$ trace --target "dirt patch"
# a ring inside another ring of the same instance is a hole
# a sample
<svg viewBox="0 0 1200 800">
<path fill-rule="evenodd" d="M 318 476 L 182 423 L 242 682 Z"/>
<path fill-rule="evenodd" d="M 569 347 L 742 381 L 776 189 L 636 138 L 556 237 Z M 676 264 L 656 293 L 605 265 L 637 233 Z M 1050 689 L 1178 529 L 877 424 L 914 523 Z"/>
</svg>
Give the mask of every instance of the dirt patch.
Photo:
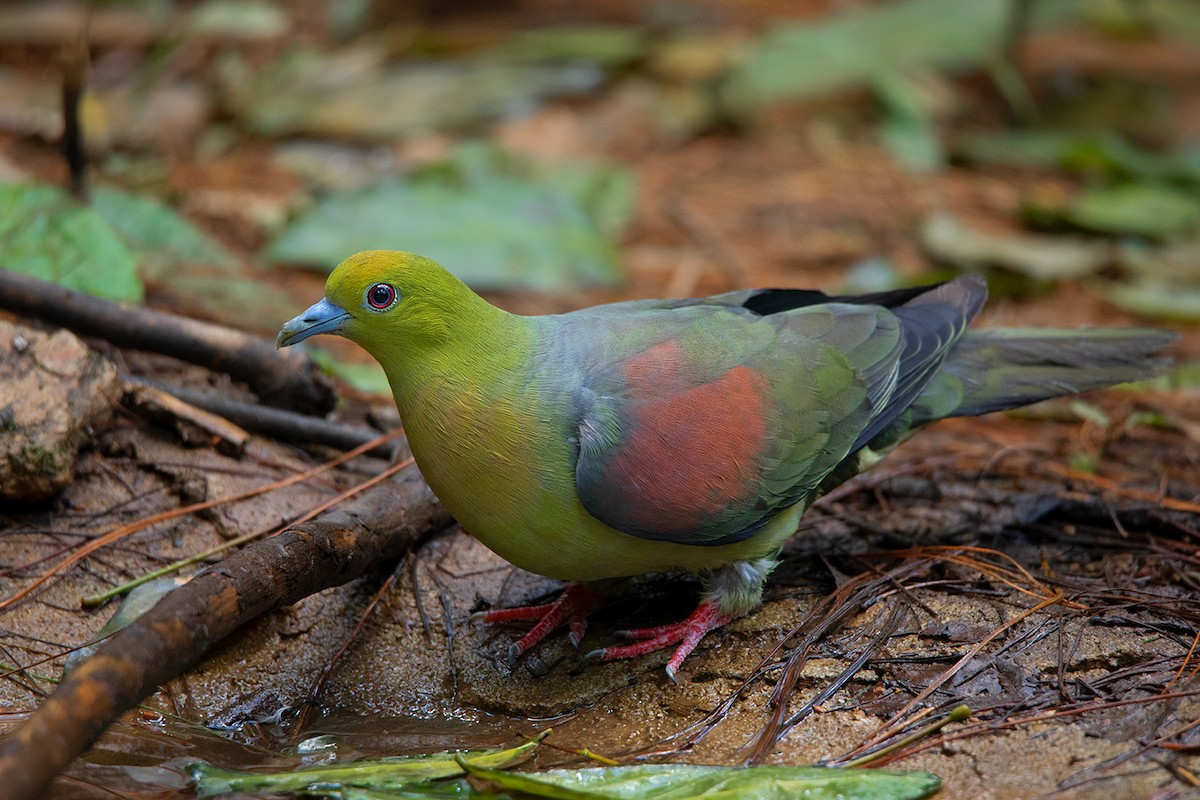
<svg viewBox="0 0 1200 800">
<path fill-rule="evenodd" d="M 897 547 L 935 558 L 816 641 L 785 704 L 785 720 L 832 683 L 888 623 L 890 632 L 868 661 L 794 727 L 774 731 L 763 761 L 795 764 L 843 758 L 921 690 L 963 661 L 926 702 L 936 715 L 962 702 L 977 716 L 945 731 L 945 739 L 912 743 L 899 766 L 941 774 L 951 797 L 1071 796 L 1149 796 L 1190 768 L 1186 754 L 1145 746 L 1173 736 L 1200 712 L 1187 659 L 1198 611 L 1186 543 L 1197 517 L 1126 497 L 1141 490 L 1131 482 L 1111 491 L 1046 474 L 1046 456 L 1061 456 L 1081 434 L 1077 424 L 1013 422 L 1004 418 L 937 426 L 895 453 L 868 485 L 811 514 L 803 533 L 794 539 L 759 611 L 707 638 L 673 685 L 662 674 L 665 653 L 629 663 L 584 665 L 561 634 L 511 668 L 505 654 L 518 629 L 470 622 L 472 610 L 548 597 L 558 584 L 514 569 L 457 529 L 432 539 L 398 568 L 396 581 L 334 669 L 316 703 L 328 712 L 377 718 L 474 719 L 550 720 L 559 746 L 582 747 L 620 759 L 648 752 L 671 752 L 700 763 L 742 763 L 766 734 L 773 695 L 814 608 L 849 576 L 893 567 Z M 250 460 L 181 444 L 174 432 L 123 414 L 96 439 L 48 527 L 42 510 L 7 516 L 4 593 L 12 593 L 75 538 L 198 496 L 219 496 L 309 462 L 300 452 L 255 439 Z M 148 704 L 192 720 L 253 731 L 289 718 L 340 646 L 392 565 L 382 565 L 378 576 L 316 595 L 248 626 Z M 74 569 L 30 601 L 4 611 L 4 658 L 54 676 L 64 648 L 88 640 L 110 611 L 80 611 L 78 598 L 156 564 L 279 521 L 357 477 L 346 469 L 335 477 L 148 531 Z M 614 642 L 617 629 L 679 618 L 695 600 L 696 582 L 668 576 L 639 580 L 628 596 L 595 618 L 584 647 Z M 0 684 L 0 702 L 13 711 L 34 707 L 45 684 L 19 672 Z M 1159 443 L 1122 436 L 1110 469 L 1132 475 Z M 1179 440 L 1164 470 L 1200 459 L 1195 447 Z M 995 440 L 1010 440 L 1015 428 L 1027 435 L 998 458 Z M 1025 617 L 1049 589 L 1064 599 Z M 1100 402 L 1115 414 L 1122 400 L 1113 396 Z M 558 763 L 564 757 L 548 751 L 539 762 Z"/>
<path fill-rule="evenodd" d="M 946 797 L 1153 797 L 1194 791 L 1199 711 L 1195 645 L 1200 618 L 1200 397 L 1195 389 L 1107 393 L 1009 415 L 940 423 L 897 450 L 884 464 L 808 515 L 756 612 L 707 637 L 671 685 L 660 654 L 629 663 L 584 665 L 561 634 L 510 667 L 506 650 L 521 629 L 470 622 L 473 611 L 551 597 L 558 584 L 511 568 L 461 531 L 452 529 L 422 544 L 407 561 L 265 616 L 225 641 L 208 659 L 147 701 L 149 706 L 277 750 L 322 727 L 290 730 L 297 709 L 308 703 L 335 719 L 357 718 L 357 754 L 386 755 L 467 741 L 476 729 L 498 742 L 552 723 L 555 743 L 624 759 L 651 754 L 707 763 L 804 763 L 855 758 L 890 719 L 892 743 L 967 704 L 973 716 L 905 745 L 877 762 L 939 773 Z M 839 287 L 854 263 L 883 255 L 903 281 L 933 279 L 917 233 L 930 213 L 946 209 L 982 231 L 1011 233 L 1029 199 L 1067 197 L 1089 179 L 1060 169 L 952 164 L 926 175 L 904 171 L 880 143 L 877 103 L 853 92 L 773 109 L 738 131 L 715 125 L 694 135 L 665 132 L 654 122 L 661 95 L 648 77 L 634 74 L 589 97 L 489 123 L 487 135 L 534 158 L 600 156 L 620 162 L 639 178 L 634 220 L 621 244 L 626 279 L 619 289 L 580 289 L 552 295 L 497 293 L 490 298 L 511 310 L 544 314 L 616 299 L 706 294 L 749 286 Z M 79 452 L 71 483 L 54 499 L 0 507 L 0 599 L 29 586 L 72 549 L 126 523 L 295 474 L 331 455 L 253 436 L 238 451 L 141 404 L 117 402 Z M 256 531 L 271 530 L 385 468 L 384 459 L 365 458 L 287 489 L 148 527 L 70 567 L 27 599 L 0 611 L 0 706 L 16 716 L 38 705 L 60 673 L 65 651 L 90 639 L 114 609 L 82 610 L 79 600 L 174 560 Z M 274 224 L 311 200 L 265 136 L 237 137 L 221 117 L 195 149 L 178 142 L 138 173 L 140 150 L 112 153 L 129 183 L 161 180 L 188 214 L 246 260 L 242 276 L 260 277 L 252 261 Z M 980 318 L 984 325 L 1146 325 L 1076 281 L 998 291 Z M 1127 68 L 1146 79 L 1163 71 L 1162 56 L 1132 44 L 1098 52 L 1076 34 L 1033 41 L 1025 67 L 1033 82 Z M 593 621 L 584 648 L 614 643 L 622 628 L 677 620 L 692 608 L 698 583 L 677 575 L 642 579 Z M 92 341 L 121 371 L 255 402 L 247 388 L 204 369 Z M 260 315 L 225 313 L 264 334 L 321 294 L 321 276 L 282 269 L 258 299 Z M 956 85 L 959 107 L 944 123 L 946 143 L 1007 118 L 995 84 L 980 77 Z M 0 132 L 0 172 L 11 162 L 29 175 L 62 182 L 64 169 L 45 129 Z M 125 765 L 168 750 L 156 720 L 131 717 L 90 760 Z M 463 44 L 498 17 L 508 26 L 579 18 L 566 5 L 528 2 L 462 19 L 446 40 Z M 817 17 L 845 3 L 713 2 L 703 6 L 717 24 L 758 25 L 779 13 Z M 1182 133 L 1200 129 L 1194 60 L 1178 60 L 1167 78 Z M 332 419 L 384 428 L 399 422 L 390 400 L 343 391 L 350 399 Z M 449 147 L 448 136 L 413 136 L 381 153 L 410 167 Z M 101 25 L 92 32 L 115 74 L 134 73 L 119 47 L 146 47 L 153 31 L 130 43 Z M 47 70 L 50 45 L 0 45 L 6 68 Z M 192 311 L 192 299 L 167 278 L 149 286 L 150 303 Z M 1181 362 L 1200 356 L 1200 330 L 1184 327 L 1173 355 Z M 166 73 L 188 75 L 210 54 L 189 44 Z M 611 1 L 589 18 L 627 21 L 641 5 Z M 833 606 L 826 599 L 843 589 L 852 609 L 809 639 Z M 283 42 L 234 47 L 252 63 L 268 63 Z M 388 730 L 433 725 L 438 735 L 395 741 Z M 349 635 L 393 571 L 396 578 L 355 637 Z M 542 749 L 536 764 L 580 763 L 564 753 Z M 314 13 L 296 26 L 316 42 L 324 29 Z M 366 358 L 346 342 L 330 349 L 347 360 Z M 321 692 L 308 695 L 333 662 Z"/>
</svg>

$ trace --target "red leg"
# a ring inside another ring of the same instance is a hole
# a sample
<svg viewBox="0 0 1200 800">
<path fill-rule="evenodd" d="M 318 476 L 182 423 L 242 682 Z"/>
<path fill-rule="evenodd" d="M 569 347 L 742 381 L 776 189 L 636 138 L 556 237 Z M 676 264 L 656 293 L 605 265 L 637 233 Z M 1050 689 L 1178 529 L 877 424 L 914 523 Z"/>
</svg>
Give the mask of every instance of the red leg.
<svg viewBox="0 0 1200 800">
<path fill-rule="evenodd" d="M 588 653 L 586 657 L 606 661 L 635 657 L 658 650 L 675 643 L 679 643 L 666 667 L 667 676 L 674 682 L 675 674 L 682 663 L 707 633 L 721 627 L 730 621 L 732 617 L 719 611 L 716 603 L 707 600 L 700 603 L 687 619 L 676 624 L 624 631 L 622 635 L 635 641 L 635 644 L 600 649 Z"/>
<path fill-rule="evenodd" d="M 587 584 L 573 582 L 567 584 L 562 593 L 553 603 L 541 605 L 492 610 L 472 615 L 472 619 L 479 619 L 487 623 L 503 622 L 515 620 L 538 619 L 532 630 L 509 647 L 509 662 L 513 665 L 518 658 L 538 644 L 557 628 L 565 623 L 569 626 L 569 640 L 577 649 L 587 629 L 587 615 L 603 605 L 605 598 L 604 593 Z"/>
</svg>

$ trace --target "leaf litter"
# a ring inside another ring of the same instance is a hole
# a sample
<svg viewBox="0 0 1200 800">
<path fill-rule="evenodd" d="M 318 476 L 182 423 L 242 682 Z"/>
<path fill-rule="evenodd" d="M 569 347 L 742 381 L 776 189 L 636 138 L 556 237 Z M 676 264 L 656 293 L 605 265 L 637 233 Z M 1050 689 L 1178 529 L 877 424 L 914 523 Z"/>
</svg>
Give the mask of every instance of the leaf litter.
<svg viewBox="0 0 1200 800">
<path fill-rule="evenodd" d="M 685 758 L 736 763 L 750 756 L 796 763 L 866 757 L 939 772 L 962 793 L 1015 795 L 1019 787 L 1115 786 L 1147 754 L 1164 763 L 1163 772 L 1186 784 L 1194 741 L 1196 655 L 1195 443 L 1181 426 L 1125 425 L 1131 404 L 1107 394 L 1075 419 L 959 421 L 925 433 L 880 469 L 838 492 L 796 540 L 764 609 L 698 655 L 692 682 L 667 696 L 654 687 L 655 666 L 573 674 L 549 653 L 544 677 L 504 672 L 489 656 L 496 635 L 463 627 L 415 626 L 417 597 L 452 621 L 507 592 L 546 592 L 547 582 L 511 574 L 459 534 L 428 544 L 397 582 L 412 595 L 386 598 L 326 682 L 320 705 L 370 710 L 414 708 L 432 714 L 497 712 L 522 717 L 572 709 L 554 736 L 622 758 L 680 747 Z M 668 284 L 699 292 L 732 288 L 728 257 L 736 260 L 746 281 L 811 285 L 836 278 L 847 259 L 887 251 L 902 281 L 918 279 L 925 262 L 907 238 L 927 212 L 948 204 L 974 229 L 978 220 L 1020 222 L 1021 197 L 991 188 L 971 190 L 969 177 L 928 157 L 954 119 L 911 105 L 902 90 L 883 99 L 903 125 L 891 138 L 904 146 L 881 156 L 872 146 L 830 135 L 841 123 L 759 107 L 765 127 L 755 142 L 700 140 L 667 154 L 649 146 L 615 100 L 571 109 L 586 124 L 628 135 L 608 140 L 651 186 L 626 249 L 630 294 L 658 294 Z M 139 417 L 126 416 L 90 460 L 62 520 L 133 524 L 166 495 L 213 491 L 219 471 L 268 467 L 178 443 Z M 1030 164 L 1003 167 L 1021 189 L 1059 187 L 1068 203 L 1083 192 L 1155 181 L 1176 190 L 1190 186 L 1188 157 L 1155 162 L 1114 149 L 1081 173 L 1094 188 Z M 75 580 L 105 585 L 146 569 L 133 550 L 114 546 L 12 611 L 71 619 Z M 346 627 L 331 633 L 312 619 L 358 597 L 350 590 L 263 622 L 269 649 L 305 659 L 295 644 L 325 643 L 320 658 L 349 642 Z M 1044 322 L 1089 321 L 1115 312 L 1072 294 L 1078 275 L 1050 277 L 1049 295 L 990 313 Z M 236 537 L 279 509 L 244 503 L 180 527 L 169 520 L 141 537 L 161 561 L 193 527 Z M 996 730 L 1030 747 L 1050 722 L 1060 749 L 1082 755 L 1074 770 L 1022 757 L 1029 774 L 1014 775 Z M 189 675 L 190 690 L 169 689 L 156 701 L 198 718 L 236 692 L 202 672 Z M 646 36 L 563 40 L 610 68 L 635 69 Z M 44 559 L 79 537 L 26 526 L 4 534 Z M 1119 257 L 1097 268 L 1096 292 L 1134 285 L 1146 274 Z M 1196 424 L 1187 396 L 1141 395 L 1150 412 Z M 1110 225 L 1104 247 L 1156 252 L 1146 230 Z M 1196 274 L 1184 268 L 1159 290 L 1159 306 L 1124 306 L 1156 317 Z M 964 42 L 964 64 L 979 63 L 1002 44 L 995 29 Z M 257 652 L 254 635 L 215 660 L 243 674 Z M 894 168 L 896 153 L 911 145 L 930 172 L 915 179 Z M 782 129 L 827 148 L 819 158 L 772 143 Z M 19 664 L 34 650 L 51 657 L 55 649 L 25 634 L 5 657 Z M 1143 743 L 1132 747 L 1105 732 L 1119 713 Z M 675 736 L 686 721 L 703 722 L 701 709 L 718 709 L 695 740 Z M 24 558 L 5 567 L 24 585 L 37 559 Z M 669 210 L 681 196 L 699 224 L 684 225 Z M 1074 451 L 1090 456 L 1088 473 L 1066 467 Z M 919 49 L 912 62 L 921 68 L 944 63 Z M 76 642 L 90 637 L 90 619 L 75 619 Z M 276 463 L 309 459 L 272 449 Z M 968 721 L 950 717 L 963 702 L 972 710 Z M 928 13 L 937 3 L 913 3 L 907 13 Z M 953 754 L 969 754 L 974 766 L 963 771 Z M 619 623 L 609 617 L 593 635 L 603 636 Z M 189 463 L 204 465 L 204 479 L 189 477 Z M 438 676 L 455 674 L 450 697 Z M 998 550 L 1017 560 L 1022 570 L 995 557 Z M 834 545 L 813 554 L 807 540 Z M 296 687 L 312 686 L 311 674 L 297 676 Z M 392 654 L 382 661 L 362 656 L 363 651 Z M 615 615 L 647 613 L 628 604 Z M 1179 242 L 1173 228 L 1162 250 Z M 967 639 L 937 632 L 968 630 Z M 496 124 L 519 129 L 517 117 Z"/>
</svg>

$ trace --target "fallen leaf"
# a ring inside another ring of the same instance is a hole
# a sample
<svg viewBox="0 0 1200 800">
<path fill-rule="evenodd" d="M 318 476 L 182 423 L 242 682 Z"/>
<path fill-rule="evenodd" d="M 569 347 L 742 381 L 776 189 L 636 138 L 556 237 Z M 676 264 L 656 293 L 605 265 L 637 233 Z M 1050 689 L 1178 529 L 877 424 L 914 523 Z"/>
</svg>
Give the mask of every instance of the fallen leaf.
<svg viewBox="0 0 1200 800">
<path fill-rule="evenodd" d="M 1155 239 L 1164 239 L 1185 234 L 1195 230 L 1200 220 L 1200 200 L 1193 191 L 1184 191 L 1160 184 L 1130 183 L 1121 185 L 1088 189 L 1073 200 L 1059 215 L 1064 221 L 1084 229 L 1107 234 L 1142 236 Z"/>
<path fill-rule="evenodd" d="M 292 771 L 268 773 L 253 773 L 219 768 L 205 762 L 196 762 L 185 768 L 195 784 L 198 797 L 208 797 L 238 792 L 271 794 L 290 792 L 340 797 L 342 787 L 349 787 L 404 791 L 430 788 L 428 781 L 465 774 L 465 765 L 488 769 L 504 768 L 524 761 L 542 736 L 514 748 L 464 751 L 378 759 L 297 769 Z"/>
<path fill-rule="evenodd" d="M 435 259 L 468 283 L 479 288 L 516 288 L 555 290 L 578 285 L 613 284 L 619 279 L 619 258 L 614 239 L 632 212 L 633 182 L 628 172 L 611 166 L 570 163 L 536 165 L 485 145 L 462 147 L 451 160 L 432 165 L 404 180 L 388 180 L 363 189 L 330 195 L 292 223 L 268 250 L 270 260 L 328 269 L 356 251 L 367 249 L 398 249 L 414 251 Z"/>
<path fill-rule="evenodd" d="M 1191 322 L 1200 321 L 1200 288 L 1180 285 L 1152 279 L 1145 279 L 1128 284 L 1106 281 L 1089 282 L 1089 288 L 1114 305 L 1139 316 L 1168 321 Z"/>
<path fill-rule="evenodd" d="M 196 228 L 191 222 L 177 212 L 153 197 L 134 194 L 108 187 L 96 187 L 92 193 L 91 207 L 109 222 L 129 247 L 138 254 L 140 264 L 154 275 L 166 277 L 182 264 L 200 264 L 231 268 L 237 265 L 237 259 L 222 245 Z"/>
<path fill-rule="evenodd" d="M 774 25 L 747 47 L 743 58 L 730 75 L 722 93 L 729 108 L 744 114 L 774 101 L 802 99 L 838 89 L 867 86 L 879 77 L 915 68 L 953 69 L 980 65 L 996 53 L 1004 41 L 1014 11 L 1012 0 L 903 0 L 840 15 L 825 22 L 791 22 Z M 1070 4 L 1044 3 L 1030 4 L 1030 26 L 1036 30 L 1076 14 Z"/>
<path fill-rule="evenodd" d="M 962 267 L 1000 267 L 1039 280 L 1059 280 L 1092 275 L 1111 260 L 1109 245 L 1105 242 L 1077 237 L 1024 234 L 998 235 L 967 227 L 961 220 L 945 211 L 931 215 L 922 225 L 918 234 L 922 245 L 938 261 Z"/>
<path fill-rule="evenodd" d="M 334 53 L 294 50 L 263 69 L 254 69 L 239 56 L 228 55 L 218 63 L 218 76 L 233 111 L 252 132 L 275 137 L 302 134 L 386 141 L 436 131 L 466 131 L 484 122 L 533 110 L 546 98 L 578 95 L 594 90 L 604 80 L 604 72 L 595 62 L 525 63 L 490 53 L 449 61 L 409 61 L 389 65 L 380 50 L 360 45 Z"/>
<path fill-rule="evenodd" d="M 758 800 L 904 800 L 927 797 L 940 787 L 940 780 L 932 774 L 921 772 L 891 772 L 882 770 L 776 766 L 726 767 L 668 764 L 553 770 L 537 773 L 504 772 L 463 763 L 471 775 L 492 781 L 504 788 L 540 797 L 567 800 L 640 800 L 702 798 L 706 800 L 738 800 L 752 797 Z"/>
<path fill-rule="evenodd" d="M 138 277 L 136 256 L 102 215 L 92 208 L 76 201 L 65 191 L 57 187 L 31 184 L 0 184 L 0 205 L 5 211 L 0 217 L 0 263 L 5 268 L 110 300 L 140 302 L 143 295 L 143 287 Z"/>
</svg>

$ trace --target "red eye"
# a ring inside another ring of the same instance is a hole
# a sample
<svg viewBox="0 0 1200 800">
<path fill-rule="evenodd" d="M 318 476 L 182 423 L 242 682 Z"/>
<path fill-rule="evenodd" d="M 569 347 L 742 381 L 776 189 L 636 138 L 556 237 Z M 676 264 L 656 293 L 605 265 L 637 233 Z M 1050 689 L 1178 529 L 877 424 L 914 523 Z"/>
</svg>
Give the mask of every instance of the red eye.
<svg viewBox="0 0 1200 800">
<path fill-rule="evenodd" d="M 396 291 L 391 285 L 384 283 L 377 283 L 369 288 L 366 295 L 367 301 L 371 307 L 377 310 L 383 310 L 391 306 L 394 302 L 396 298 Z"/>
</svg>

